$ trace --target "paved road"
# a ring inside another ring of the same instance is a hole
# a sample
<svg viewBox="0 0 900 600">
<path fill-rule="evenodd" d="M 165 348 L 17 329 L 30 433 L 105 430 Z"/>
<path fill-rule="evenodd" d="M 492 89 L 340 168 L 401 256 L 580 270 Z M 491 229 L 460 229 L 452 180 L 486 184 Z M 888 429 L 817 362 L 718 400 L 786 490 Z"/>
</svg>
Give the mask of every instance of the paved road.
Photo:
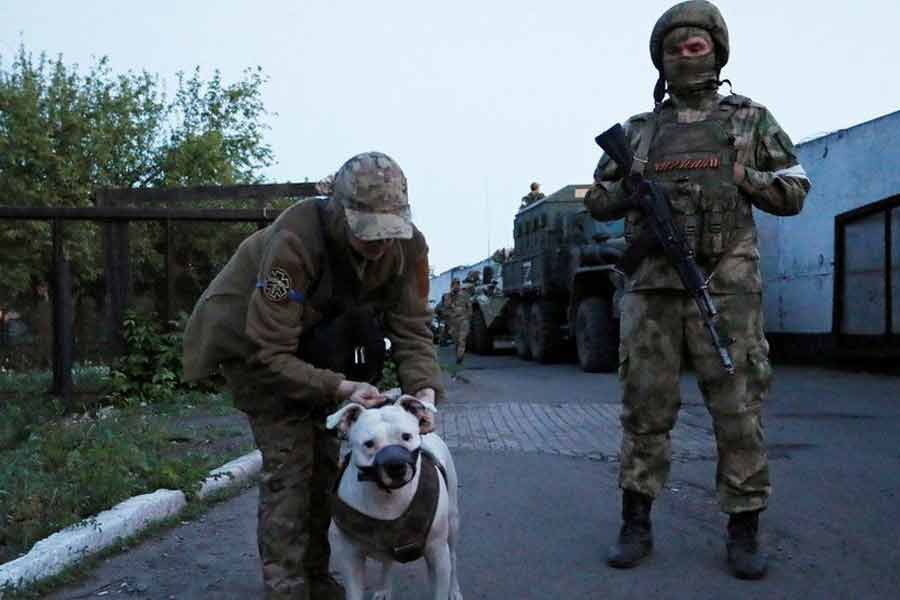
<svg viewBox="0 0 900 600">
<path fill-rule="evenodd" d="M 770 576 L 762 582 L 747 583 L 731 579 L 723 565 L 724 516 L 718 513 L 714 496 L 715 460 L 711 424 L 691 376 L 683 377 L 683 412 L 673 436 L 676 453 L 671 482 L 654 507 L 657 543 L 655 556 L 638 570 L 623 572 L 608 569 L 603 562 L 604 546 L 614 537 L 618 524 L 617 462 L 619 389 L 615 376 L 582 374 L 571 364 L 536 367 L 510 356 L 471 357 L 438 416 L 445 439 L 453 449 L 460 473 L 463 532 L 460 550 L 461 583 L 467 599 L 649 598 L 900 598 L 900 378 L 799 367 L 778 367 L 772 397 L 766 408 L 767 429 L 775 490 L 772 506 L 763 516 L 764 541 L 773 556 Z M 136 597 L 141 598 L 258 598 L 261 590 L 255 546 L 255 490 L 213 508 L 202 520 L 183 525 L 103 564 L 80 584 L 60 591 L 50 598 Z M 424 568 L 416 564 L 400 570 L 398 600 L 423 598 Z"/>
</svg>

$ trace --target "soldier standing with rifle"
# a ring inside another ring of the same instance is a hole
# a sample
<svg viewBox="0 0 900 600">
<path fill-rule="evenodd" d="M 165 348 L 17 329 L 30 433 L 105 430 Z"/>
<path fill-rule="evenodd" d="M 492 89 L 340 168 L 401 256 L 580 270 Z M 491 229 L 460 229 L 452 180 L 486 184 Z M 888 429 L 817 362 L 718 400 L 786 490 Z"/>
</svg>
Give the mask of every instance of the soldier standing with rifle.
<svg viewBox="0 0 900 600">
<path fill-rule="evenodd" d="M 768 562 L 758 543 L 759 513 L 766 508 L 770 487 L 761 413 L 772 375 L 763 325 L 757 236 L 751 206 L 783 217 L 799 213 L 810 184 L 788 137 L 765 107 L 740 95 L 719 96 L 719 74 L 729 57 L 728 28 L 716 6 L 703 0 L 693 0 L 675 5 L 661 16 L 651 34 L 650 53 L 660 76 L 654 91 L 655 111 L 634 116 L 620 129 L 614 128 L 597 137 L 606 152 L 599 162 L 585 203 L 597 220 L 625 219 L 629 247 L 622 265 L 628 276 L 621 318 L 620 377 L 624 384 L 620 480 L 623 522 L 617 542 L 609 549 L 608 564 L 622 569 L 634 566 L 652 552 L 651 504 L 668 478 L 671 456 L 670 435 L 680 406 L 679 383 L 683 347 L 689 355 L 714 425 L 718 450 L 717 493 L 721 509 L 728 515 L 727 562 L 738 578 L 763 578 Z"/>
</svg>

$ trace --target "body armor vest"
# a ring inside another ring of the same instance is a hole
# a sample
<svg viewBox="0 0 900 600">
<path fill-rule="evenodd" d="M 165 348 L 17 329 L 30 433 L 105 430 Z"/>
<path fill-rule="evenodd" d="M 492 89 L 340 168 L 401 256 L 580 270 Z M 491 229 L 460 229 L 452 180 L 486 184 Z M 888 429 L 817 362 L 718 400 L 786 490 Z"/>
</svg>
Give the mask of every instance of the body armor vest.
<svg viewBox="0 0 900 600">
<path fill-rule="evenodd" d="M 675 220 L 703 266 L 710 268 L 728 250 L 738 231 L 753 226 L 751 203 L 742 196 L 734 181 L 733 169 L 736 153 L 734 138 L 729 132 L 728 123 L 739 105 L 723 102 L 705 120 L 692 123 L 681 123 L 655 115 L 655 133 L 649 151 L 645 177 L 660 183 L 666 191 Z M 640 236 L 644 231 L 643 216 L 639 211 L 631 211 L 626 218 L 626 239 L 630 242 Z"/>
</svg>

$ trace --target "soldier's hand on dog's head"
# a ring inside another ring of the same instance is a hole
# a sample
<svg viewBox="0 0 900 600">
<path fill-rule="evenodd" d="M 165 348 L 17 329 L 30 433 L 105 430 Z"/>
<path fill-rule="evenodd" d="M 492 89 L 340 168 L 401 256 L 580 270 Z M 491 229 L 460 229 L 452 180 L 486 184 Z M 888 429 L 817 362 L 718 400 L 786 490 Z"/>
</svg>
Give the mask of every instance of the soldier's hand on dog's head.
<svg viewBox="0 0 900 600">
<path fill-rule="evenodd" d="M 423 388 L 415 393 L 414 396 L 419 400 L 427 403 L 434 407 L 436 401 L 436 397 L 435 390 L 431 388 Z"/>
<path fill-rule="evenodd" d="M 365 382 L 361 382 L 345 380 L 339 385 L 338 392 L 338 396 L 341 401 L 345 400 L 369 408 L 376 406 L 383 402 L 384 397 L 375 386 Z"/>
</svg>

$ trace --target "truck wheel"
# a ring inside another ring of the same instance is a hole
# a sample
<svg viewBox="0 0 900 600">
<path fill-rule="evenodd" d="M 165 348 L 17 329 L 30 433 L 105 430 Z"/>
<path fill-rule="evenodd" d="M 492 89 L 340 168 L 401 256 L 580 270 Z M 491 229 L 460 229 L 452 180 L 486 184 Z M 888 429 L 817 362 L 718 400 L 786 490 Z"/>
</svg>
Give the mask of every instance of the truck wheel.
<svg viewBox="0 0 900 600">
<path fill-rule="evenodd" d="M 552 361 L 556 357 L 561 344 L 561 327 L 560 308 L 553 302 L 543 300 L 533 303 L 530 312 L 530 317 L 527 330 L 532 357 L 538 362 L 545 363 Z"/>
<path fill-rule="evenodd" d="M 516 353 L 520 359 L 527 360 L 531 360 L 531 352 L 528 331 L 530 304 L 526 302 L 518 304 L 515 311 L 514 326 L 514 337 Z"/>
<path fill-rule="evenodd" d="M 580 367 L 584 372 L 610 372 L 617 369 L 619 361 L 618 353 L 619 337 L 618 322 L 614 319 L 611 303 L 608 299 L 600 297 L 589 297 L 580 301 L 577 310 L 575 326 L 575 333 L 577 353 Z"/>
<path fill-rule="evenodd" d="M 484 316 L 480 310 L 475 309 L 471 319 L 470 336 L 471 344 L 469 346 L 474 353 L 482 355 L 490 354 L 493 349 L 493 337 L 489 331 L 485 322 Z"/>
</svg>

